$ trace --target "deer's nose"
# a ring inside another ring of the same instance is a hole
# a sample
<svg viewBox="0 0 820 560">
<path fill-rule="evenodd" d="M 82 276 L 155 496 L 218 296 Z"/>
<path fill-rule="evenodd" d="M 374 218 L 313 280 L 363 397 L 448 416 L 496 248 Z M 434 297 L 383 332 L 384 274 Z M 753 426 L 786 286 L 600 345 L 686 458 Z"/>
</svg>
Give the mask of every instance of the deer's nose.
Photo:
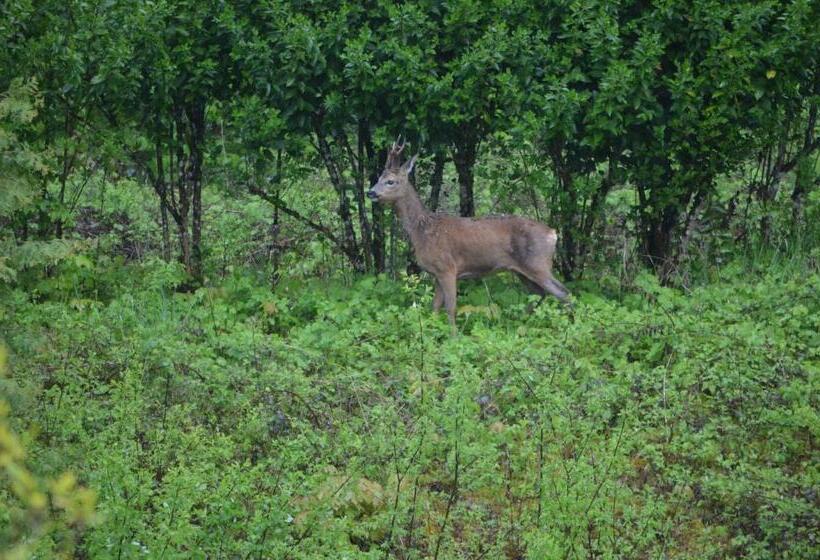
<svg viewBox="0 0 820 560">
<path fill-rule="evenodd" d="M 367 193 L 368 198 L 375 201 L 378 200 L 378 196 L 374 189 L 370 189 Z"/>
</svg>

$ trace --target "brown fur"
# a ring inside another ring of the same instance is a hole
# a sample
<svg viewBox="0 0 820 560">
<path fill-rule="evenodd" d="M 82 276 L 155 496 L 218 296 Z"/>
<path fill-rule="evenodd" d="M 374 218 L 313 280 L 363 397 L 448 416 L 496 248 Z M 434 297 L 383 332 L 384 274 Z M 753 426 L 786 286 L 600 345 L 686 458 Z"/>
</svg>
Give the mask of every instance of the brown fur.
<svg viewBox="0 0 820 560">
<path fill-rule="evenodd" d="M 512 216 L 480 218 L 465 218 L 429 212 L 423 205 L 409 178 L 416 156 L 403 165 L 399 165 L 399 156 L 403 148 L 394 144 L 389 154 L 386 168 L 368 195 L 371 199 L 394 206 L 413 247 L 419 265 L 436 277 L 436 289 L 433 306 L 436 311 L 444 304 L 452 328 L 455 333 L 456 285 L 458 279 L 480 277 L 501 270 L 514 271 L 529 288 L 544 297 L 548 292 L 564 302 L 570 293 L 552 274 L 552 265 L 557 239 L 556 231 L 534 220 Z"/>
</svg>

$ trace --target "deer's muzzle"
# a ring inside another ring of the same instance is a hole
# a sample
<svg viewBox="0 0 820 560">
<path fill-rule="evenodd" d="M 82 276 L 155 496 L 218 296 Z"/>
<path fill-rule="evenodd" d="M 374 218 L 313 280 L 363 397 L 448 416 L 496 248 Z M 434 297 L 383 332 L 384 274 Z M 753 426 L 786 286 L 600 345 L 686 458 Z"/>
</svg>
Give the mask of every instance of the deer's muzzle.
<svg viewBox="0 0 820 560">
<path fill-rule="evenodd" d="M 377 201 L 379 197 L 375 190 L 371 189 L 367 192 L 368 199 L 369 198 L 374 201 Z"/>
</svg>

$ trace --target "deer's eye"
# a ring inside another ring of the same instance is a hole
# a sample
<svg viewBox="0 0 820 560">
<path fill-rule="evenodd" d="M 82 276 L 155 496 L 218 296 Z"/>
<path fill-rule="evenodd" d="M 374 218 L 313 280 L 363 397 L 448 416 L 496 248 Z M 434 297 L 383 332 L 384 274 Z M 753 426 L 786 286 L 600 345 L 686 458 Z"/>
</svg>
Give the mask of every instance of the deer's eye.
<svg viewBox="0 0 820 560">
<path fill-rule="evenodd" d="M 392 180 L 388 180 L 386 183 L 389 185 L 393 185 L 395 182 Z"/>
</svg>

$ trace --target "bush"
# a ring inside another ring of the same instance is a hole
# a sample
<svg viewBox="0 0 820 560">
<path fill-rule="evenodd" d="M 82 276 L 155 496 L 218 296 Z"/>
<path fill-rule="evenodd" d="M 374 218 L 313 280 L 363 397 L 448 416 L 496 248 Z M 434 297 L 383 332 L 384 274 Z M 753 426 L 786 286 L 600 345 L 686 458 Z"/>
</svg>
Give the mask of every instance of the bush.
<svg viewBox="0 0 820 560">
<path fill-rule="evenodd" d="M 28 442 L 39 477 L 70 470 L 98 493 L 98 521 L 77 545 L 90 557 L 218 555 L 316 558 L 427 555 L 441 557 L 652 557 L 664 554 L 678 558 L 810 558 L 819 551 L 812 536 L 818 477 L 812 459 L 818 431 L 818 325 L 817 273 L 798 279 L 776 269 L 756 278 L 737 273 L 687 294 L 659 286 L 652 276 L 637 276 L 632 287 L 615 297 L 583 292 L 572 316 L 548 302 L 526 316 L 526 297 L 504 277 L 466 289 L 460 337 L 450 338 L 445 318 L 429 312 L 431 293 L 426 281 L 367 278 L 346 286 L 328 280 L 290 286 L 274 295 L 247 275 L 230 276 L 223 285 L 187 294 L 172 292 L 177 273 L 148 262 L 131 287 L 106 302 L 36 301 L 26 297 L 9 298 L 3 326 L 14 356 L 11 380 L 32 404 L 12 420 L 40 426 Z"/>
</svg>

